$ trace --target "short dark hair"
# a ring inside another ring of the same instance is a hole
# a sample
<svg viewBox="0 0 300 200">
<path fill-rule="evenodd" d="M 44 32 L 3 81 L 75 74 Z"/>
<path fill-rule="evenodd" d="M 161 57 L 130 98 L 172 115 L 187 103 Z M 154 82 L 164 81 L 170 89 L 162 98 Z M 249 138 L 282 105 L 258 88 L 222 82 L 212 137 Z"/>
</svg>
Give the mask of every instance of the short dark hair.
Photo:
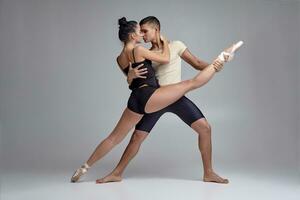
<svg viewBox="0 0 300 200">
<path fill-rule="evenodd" d="M 147 24 L 148 23 L 156 25 L 160 31 L 160 21 L 154 16 L 149 16 L 145 18 L 144 18 L 139 22 L 140 26 L 144 24 Z"/>
<path fill-rule="evenodd" d="M 137 22 L 135 21 L 127 21 L 125 17 L 123 17 L 118 20 L 119 27 L 119 31 L 118 36 L 119 34 L 119 39 L 123 42 L 127 42 L 129 38 L 129 34 L 132 33 L 134 33 L 137 25 Z"/>
</svg>

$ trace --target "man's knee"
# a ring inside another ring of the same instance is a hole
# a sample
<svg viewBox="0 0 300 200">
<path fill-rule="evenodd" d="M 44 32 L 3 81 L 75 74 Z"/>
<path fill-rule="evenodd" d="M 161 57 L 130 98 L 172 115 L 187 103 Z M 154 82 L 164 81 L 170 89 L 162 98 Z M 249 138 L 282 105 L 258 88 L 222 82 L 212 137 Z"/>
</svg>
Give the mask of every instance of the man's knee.
<svg viewBox="0 0 300 200">
<path fill-rule="evenodd" d="M 192 126 L 193 129 L 196 130 L 197 133 L 201 133 L 202 132 L 207 134 L 211 134 L 211 126 L 207 121 L 205 118 L 202 118 L 198 120 L 193 123 Z"/>
</svg>

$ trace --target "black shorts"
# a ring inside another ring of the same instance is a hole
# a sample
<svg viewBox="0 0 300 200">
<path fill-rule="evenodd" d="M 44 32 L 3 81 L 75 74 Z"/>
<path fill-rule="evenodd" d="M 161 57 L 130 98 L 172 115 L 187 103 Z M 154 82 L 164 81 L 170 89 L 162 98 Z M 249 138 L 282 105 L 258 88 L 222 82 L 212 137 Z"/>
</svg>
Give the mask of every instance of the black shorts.
<svg viewBox="0 0 300 200">
<path fill-rule="evenodd" d="M 162 115 L 167 112 L 170 112 L 175 114 L 180 118 L 190 127 L 192 123 L 201 118 L 205 118 L 205 117 L 198 107 L 190 100 L 186 97 L 184 96 L 172 104 L 156 112 L 145 114 L 143 117 L 136 126 L 135 129 L 137 130 L 144 131 L 149 133 Z"/>
</svg>

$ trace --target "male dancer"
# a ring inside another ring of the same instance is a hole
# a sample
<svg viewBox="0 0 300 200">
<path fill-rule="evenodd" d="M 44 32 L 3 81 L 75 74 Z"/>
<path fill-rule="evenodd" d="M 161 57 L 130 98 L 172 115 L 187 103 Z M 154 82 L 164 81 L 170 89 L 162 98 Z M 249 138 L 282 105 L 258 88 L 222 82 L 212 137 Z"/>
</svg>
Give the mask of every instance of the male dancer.
<svg viewBox="0 0 300 200">
<path fill-rule="evenodd" d="M 177 115 L 198 134 L 198 146 L 201 153 L 204 171 L 203 178 L 203 182 L 228 183 L 228 179 L 222 178 L 214 172 L 212 165 L 212 154 L 211 131 L 211 127 L 202 113 L 196 105 L 186 97 L 184 95 L 182 98 L 165 108 L 157 112 L 144 115 L 140 122 L 136 125 L 135 130 L 127 147 L 120 161 L 114 170 L 108 175 L 103 178 L 96 180 L 96 183 L 101 183 L 121 181 L 123 172 L 130 161 L 137 153 L 142 143 L 148 135 L 160 117 L 166 112 L 171 112 Z M 201 60 L 194 56 L 181 41 L 172 41 L 169 43 L 170 51 L 170 61 L 168 64 L 158 65 L 158 63 L 153 63 L 156 72 L 156 76 L 161 86 L 176 83 L 181 81 L 181 58 L 197 70 L 202 70 L 210 64 Z M 141 30 L 144 34 L 144 42 L 151 42 L 152 46 L 150 50 L 155 51 L 161 51 L 160 34 L 160 22 L 155 16 L 149 16 L 140 21 Z M 146 73 L 136 68 L 132 70 L 132 68 L 128 76 L 128 83 L 130 83 L 133 78 L 140 77 Z"/>
</svg>

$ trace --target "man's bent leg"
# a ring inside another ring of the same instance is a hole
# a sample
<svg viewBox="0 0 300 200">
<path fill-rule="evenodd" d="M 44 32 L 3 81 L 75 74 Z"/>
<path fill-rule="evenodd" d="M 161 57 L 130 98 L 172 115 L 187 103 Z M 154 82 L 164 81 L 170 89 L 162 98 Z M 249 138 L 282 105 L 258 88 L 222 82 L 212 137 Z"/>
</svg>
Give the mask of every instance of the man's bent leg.
<svg viewBox="0 0 300 200">
<path fill-rule="evenodd" d="M 191 126 L 198 134 L 198 146 L 201 154 L 203 165 L 204 173 L 203 177 L 203 181 L 208 182 L 225 183 L 229 183 L 228 179 L 225 179 L 216 174 L 213 169 L 212 164 L 212 152 L 211 131 L 211 127 L 205 118 L 200 118 L 202 119 L 197 120 L 191 124 Z"/>
<path fill-rule="evenodd" d="M 183 121 L 189 126 L 195 130 L 198 135 L 198 145 L 201 155 L 203 163 L 204 175 L 204 181 L 207 181 L 225 183 L 229 181 L 220 177 L 213 171 L 212 162 L 212 152 L 211 131 L 211 127 L 207 121 L 205 117 L 201 111 L 191 100 L 184 96 L 169 107 L 169 111 L 175 114 Z"/>
</svg>

